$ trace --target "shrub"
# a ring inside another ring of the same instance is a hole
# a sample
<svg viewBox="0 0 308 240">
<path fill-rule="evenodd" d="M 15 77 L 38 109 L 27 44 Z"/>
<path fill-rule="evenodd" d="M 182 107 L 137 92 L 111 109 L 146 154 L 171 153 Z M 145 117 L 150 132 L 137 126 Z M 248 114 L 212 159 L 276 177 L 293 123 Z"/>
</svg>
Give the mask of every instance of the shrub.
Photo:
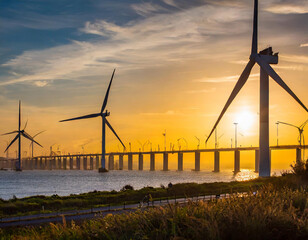
<svg viewBox="0 0 308 240">
<path fill-rule="evenodd" d="M 293 166 L 291 163 L 292 173 L 295 175 L 297 175 L 306 179 L 308 179 L 308 159 L 305 161 L 296 162 Z"/>
<path fill-rule="evenodd" d="M 130 190 L 134 190 L 133 186 L 129 185 L 125 185 L 121 190 L 122 191 Z"/>
</svg>

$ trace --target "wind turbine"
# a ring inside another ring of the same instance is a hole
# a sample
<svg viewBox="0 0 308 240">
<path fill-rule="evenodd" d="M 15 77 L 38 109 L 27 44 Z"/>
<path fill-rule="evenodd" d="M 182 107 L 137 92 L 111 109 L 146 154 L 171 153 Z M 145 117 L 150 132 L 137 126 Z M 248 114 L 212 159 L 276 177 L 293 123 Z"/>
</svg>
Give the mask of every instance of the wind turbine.
<svg viewBox="0 0 308 240">
<path fill-rule="evenodd" d="M 294 127 L 298 129 L 299 133 L 298 141 L 300 146 L 302 146 L 302 141 L 303 139 L 303 143 L 305 147 L 305 140 L 303 132 L 304 132 L 304 128 L 308 122 L 308 118 L 302 125 L 298 126 L 296 126 L 292 124 L 284 122 L 277 121 L 277 124 L 282 124 Z M 304 156 L 304 151 L 303 154 Z"/>
<path fill-rule="evenodd" d="M 115 69 L 114 70 L 112 74 L 110 82 L 106 93 L 105 96 L 102 107 L 101 106 L 101 111 L 98 113 L 91 114 L 79 117 L 63 120 L 59 121 L 62 122 L 75 120 L 93 118 L 97 117 L 101 117 L 102 119 L 102 156 L 101 167 L 99 170 L 99 172 L 107 172 L 107 171 L 105 167 L 105 143 L 106 145 L 105 137 L 106 129 L 105 131 L 106 126 L 106 124 L 118 139 L 120 141 L 124 148 L 126 148 L 125 146 L 119 137 L 106 118 L 106 117 L 110 115 L 110 111 L 109 113 L 107 110 L 104 112 L 105 109 L 107 104 L 109 93 L 113 78 L 114 77 Z"/>
<path fill-rule="evenodd" d="M 232 102 L 246 82 L 255 63 L 257 63 L 260 67 L 260 124 L 259 147 L 260 151 L 259 172 L 259 176 L 264 177 L 270 176 L 271 169 L 270 162 L 269 137 L 269 75 L 279 85 L 289 93 L 308 113 L 308 109 L 306 107 L 293 92 L 281 78 L 273 69 L 270 64 L 278 64 L 278 53 L 273 54 L 272 47 L 267 48 L 263 50 L 258 53 L 258 0 L 254 0 L 254 13 L 253 28 L 252 45 L 250 59 L 234 88 L 218 119 L 215 124 L 207 140 L 209 139 L 213 132 L 216 128 L 218 124 Z"/>
<path fill-rule="evenodd" d="M 18 139 L 18 166 L 16 167 L 16 171 L 21 171 L 21 136 L 22 136 L 28 139 L 33 142 L 42 147 L 42 145 L 41 145 L 37 142 L 26 132 L 25 133 L 25 129 L 27 126 L 27 121 L 23 129 L 21 131 L 21 101 L 19 101 L 19 117 L 18 126 L 18 130 L 3 134 L 1 135 L 7 135 L 17 133 L 17 134 L 15 137 L 7 147 L 5 151 L 3 152 L 6 152 L 14 142 Z"/>
<path fill-rule="evenodd" d="M 30 145 L 32 153 L 32 159 L 34 155 L 33 152 L 34 154 L 34 144 L 33 143 L 35 142 L 31 141 Z M 32 137 L 33 139 L 39 135 L 40 134 L 46 131 L 45 129 L 44 131 L 42 131 L 36 134 Z"/>
<path fill-rule="evenodd" d="M 197 150 L 199 150 L 200 143 L 200 139 L 196 136 L 195 137 L 197 140 L 198 141 Z"/>
</svg>

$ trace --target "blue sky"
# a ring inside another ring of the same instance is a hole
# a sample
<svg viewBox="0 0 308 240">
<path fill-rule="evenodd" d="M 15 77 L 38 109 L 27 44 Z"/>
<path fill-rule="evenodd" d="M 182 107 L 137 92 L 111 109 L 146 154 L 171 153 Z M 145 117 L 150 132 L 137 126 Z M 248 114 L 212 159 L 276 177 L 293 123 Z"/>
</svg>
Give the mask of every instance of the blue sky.
<svg viewBox="0 0 308 240">
<path fill-rule="evenodd" d="M 119 132 L 128 141 L 134 139 L 146 139 L 149 135 L 161 142 L 161 138 L 152 133 L 168 127 L 176 140 L 178 134 L 193 137 L 201 128 L 204 133 L 209 131 L 233 87 L 249 56 L 251 40 L 252 1 L 240 0 L 229 1 L 221 0 L 178 1 L 174 0 L 146 1 L 105 1 L 29 0 L 25 1 L 9 0 L 1 0 L 0 5 L 0 85 L 1 125 L 9 129 L 14 128 L 18 100 L 22 99 L 24 116 L 29 118 L 29 127 L 33 132 L 48 128 L 54 129 L 41 138 L 49 145 L 60 137 L 67 146 L 78 136 L 74 149 L 83 141 L 87 141 L 89 131 L 94 139 L 100 136 L 99 123 L 70 125 L 57 125 L 59 119 L 95 112 L 99 109 L 108 82 L 113 68 L 118 68 L 111 94 L 109 106 L 112 111 L 111 118 Z M 307 90 L 308 56 L 308 2 L 303 0 L 260 0 L 260 12 L 259 49 L 272 45 L 275 51 L 280 51 L 280 64 L 274 67 L 304 103 L 308 104 Z M 307 116 L 282 90 L 274 85 L 271 93 L 272 107 L 272 121 L 285 120 L 300 122 Z M 258 72 L 256 67 L 249 83 L 225 121 L 232 126 L 232 115 L 244 108 L 252 112 L 258 112 L 258 95 L 254 94 L 257 86 Z M 278 104 L 282 98 L 287 100 L 285 109 L 279 111 Z M 111 146 L 116 147 L 117 141 L 110 135 Z M 281 114 L 285 110 L 291 111 L 288 115 Z M 64 136 L 72 132 L 76 134 L 71 137 Z M 252 131 L 250 135 L 255 136 L 258 131 Z M 250 141 L 255 142 L 253 136 Z"/>
</svg>

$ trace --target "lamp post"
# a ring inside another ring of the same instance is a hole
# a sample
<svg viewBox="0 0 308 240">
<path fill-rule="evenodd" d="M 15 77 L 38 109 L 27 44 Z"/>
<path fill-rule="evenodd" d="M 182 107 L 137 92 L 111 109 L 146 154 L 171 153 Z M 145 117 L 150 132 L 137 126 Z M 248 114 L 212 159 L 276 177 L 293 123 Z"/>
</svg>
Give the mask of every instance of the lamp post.
<svg viewBox="0 0 308 240">
<path fill-rule="evenodd" d="M 235 127 L 235 148 L 237 148 L 237 127 L 238 123 L 234 123 Z"/>
<path fill-rule="evenodd" d="M 166 153 L 166 128 L 164 134 L 163 132 L 164 140 L 164 149 Z"/>
<path fill-rule="evenodd" d="M 278 131 L 279 127 L 278 129 L 279 125 L 279 122 L 276 122 L 277 130 L 277 134 L 276 132 L 277 136 L 277 147 L 279 144 L 279 131 L 278 133 L 279 129 Z"/>
</svg>

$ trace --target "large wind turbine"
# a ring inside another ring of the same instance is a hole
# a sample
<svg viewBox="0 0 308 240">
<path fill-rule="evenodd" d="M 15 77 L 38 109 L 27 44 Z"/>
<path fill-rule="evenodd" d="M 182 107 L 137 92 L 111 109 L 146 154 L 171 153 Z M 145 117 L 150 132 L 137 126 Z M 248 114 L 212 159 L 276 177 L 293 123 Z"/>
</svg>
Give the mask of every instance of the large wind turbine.
<svg viewBox="0 0 308 240">
<path fill-rule="evenodd" d="M 278 53 L 273 54 L 272 47 L 263 50 L 258 53 L 258 0 L 254 0 L 254 11 L 253 30 L 252 45 L 250 59 L 247 65 L 242 73 L 231 94 L 220 115 L 208 137 L 207 142 L 210 137 L 230 105 L 239 92 L 246 82 L 250 74 L 251 70 L 256 62 L 260 67 L 260 118 L 259 141 L 260 154 L 259 169 L 259 176 L 263 177 L 270 176 L 271 168 L 270 160 L 269 141 L 269 75 L 278 84 L 290 94 L 308 113 L 308 110 L 305 106 L 274 70 L 269 64 L 278 64 Z"/>
<path fill-rule="evenodd" d="M 22 136 L 28 139 L 33 142 L 42 147 L 42 145 L 41 145 L 37 142 L 26 132 L 25 131 L 26 125 L 27 127 L 27 121 L 25 125 L 25 126 L 21 131 L 21 101 L 19 101 L 19 115 L 18 130 L 16 131 L 11 132 L 3 134 L 3 135 L 7 135 L 17 133 L 16 137 L 12 140 L 10 144 L 9 144 L 4 152 L 6 152 L 13 143 L 18 139 L 18 166 L 16 167 L 16 171 L 21 171 L 21 136 Z"/>
<path fill-rule="evenodd" d="M 102 110 L 98 113 L 91 114 L 79 117 L 63 120 L 59 121 L 62 122 L 76 120 L 83 119 L 99 117 L 99 115 L 102 119 L 102 156 L 101 167 L 99 170 L 99 172 L 105 172 L 107 171 L 105 167 L 105 143 L 106 145 L 105 138 L 105 128 L 106 124 L 118 139 L 120 141 L 124 148 L 125 148 L 125 146 L 119 137 L 106 118 L 106 117 L 110 115 L 110 111 L 109 113 L 107 110 L 104 112 L 105 109 L 107 104 L 109 93 L 113 78 L 115 73 L 115 68 L 114 70 L 111 77 L 111 78 L 101 109 Z"/>
</svg>

